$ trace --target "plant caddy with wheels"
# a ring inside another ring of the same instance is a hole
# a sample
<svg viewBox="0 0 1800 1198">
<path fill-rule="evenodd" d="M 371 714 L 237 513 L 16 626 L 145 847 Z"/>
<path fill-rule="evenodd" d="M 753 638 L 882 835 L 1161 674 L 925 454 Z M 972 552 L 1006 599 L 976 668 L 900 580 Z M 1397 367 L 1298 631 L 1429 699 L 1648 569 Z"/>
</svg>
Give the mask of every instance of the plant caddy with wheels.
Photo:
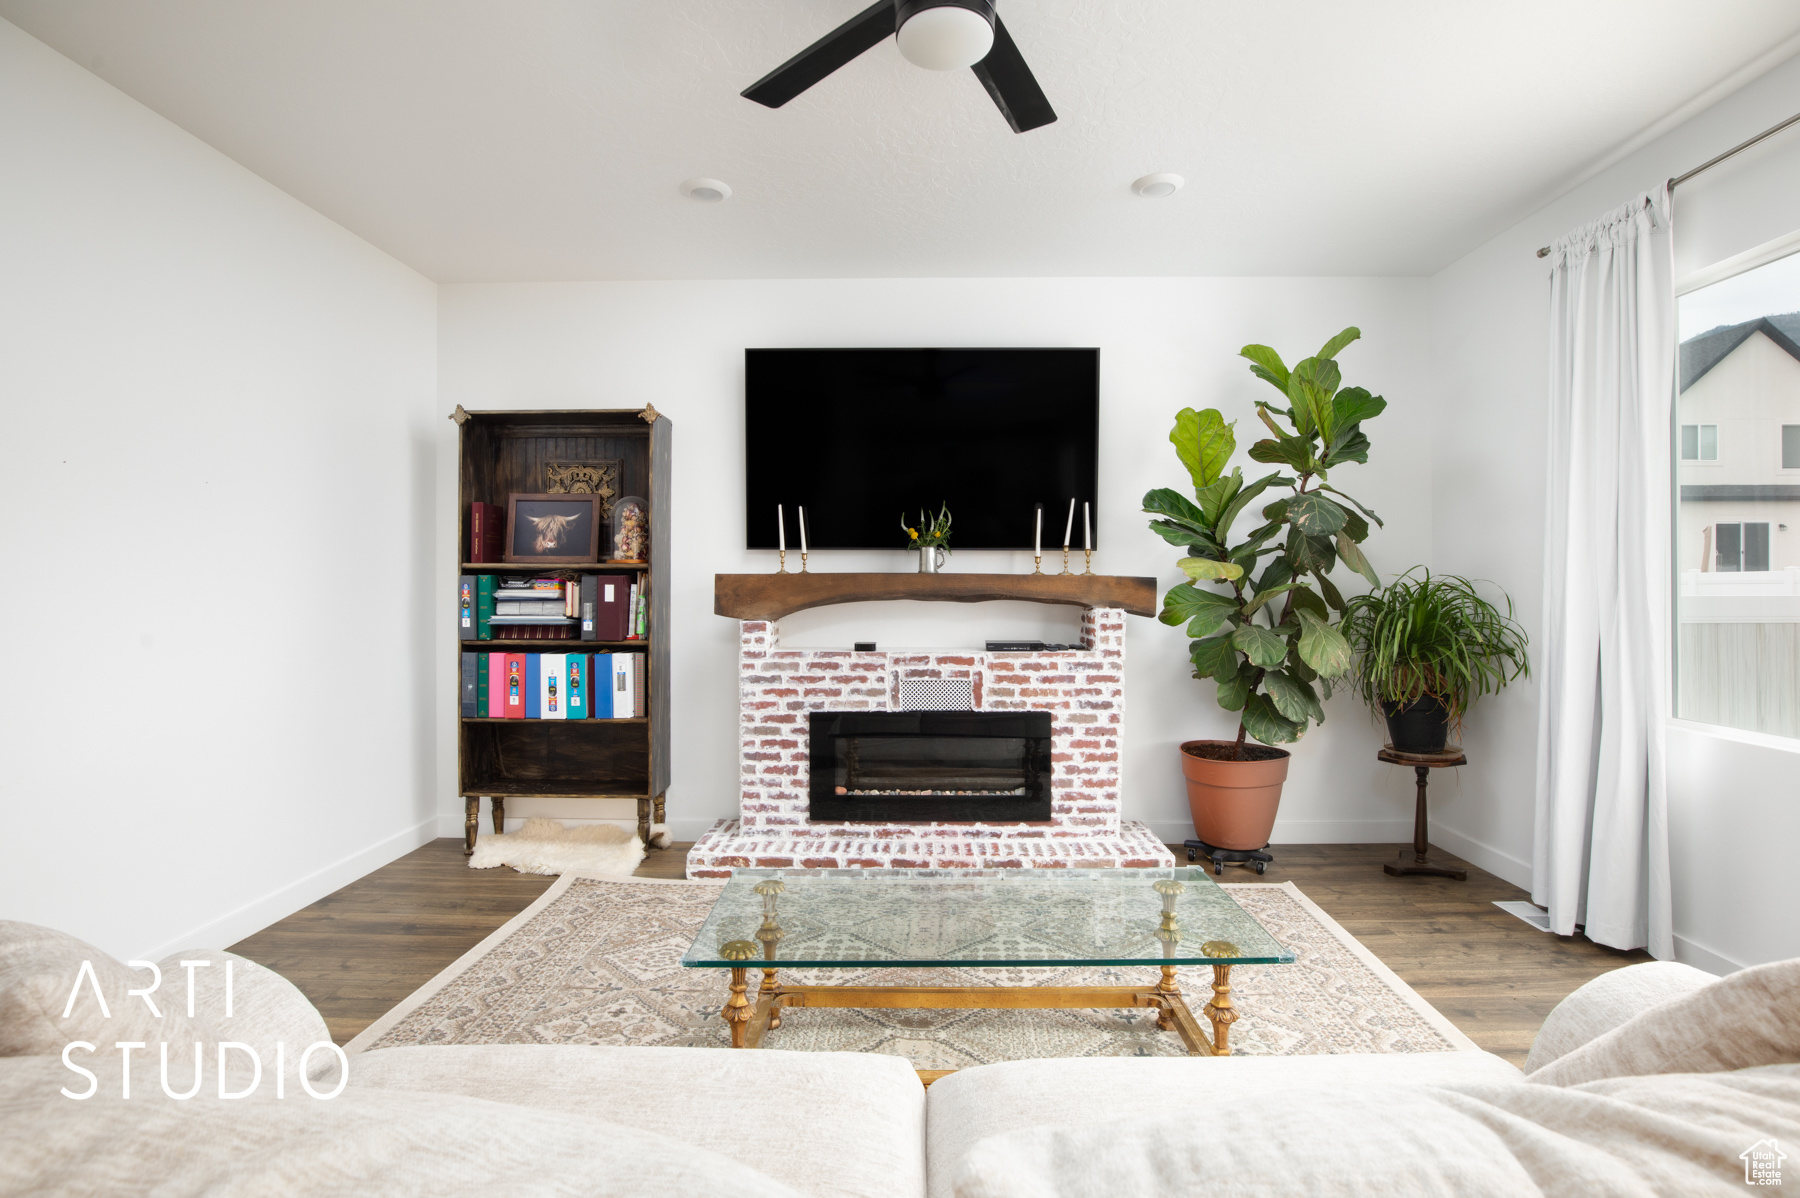
<svg viewBox="0 0 1800 1198">
<path fill-rule="evenodd" d="M 1187 552 L 1178 563 L 1189 579 L 1168 591 L 1160 618 L 1167 625 L 1186 625 L 1194 677 L 1215 679 L 1219 706 L 1240 716 L 1235 741 L 1195 740 L 1180 746 L 1197 838 L 1187 842 L 1190 860 L 1203 853 L 1220 873 L 1226 861 L 1247 861 L 1261 874 L 1290 754 L 1270 746 L 1298 741 L 1311 723 L 1325 720 L 1321 699 L 1350 667 L 1351 651 L 1337 624 L 1347 604 L 1329 576 L 1340 561 L 1378 586 L 1380 582 L 1360 548 L 1378 516 L 1328 483 L 1330 470 L 1351 462 L 1366 463 L 1370 444 L 1360 425 L 1384 411 L 1386 401 L 1359 387 L 1342 387 L 1336 355 L 1361 335 L 1351 326 L 1290 370 L 1274 350 L 1259 344 L 1242 348 L 1252 373 L 1280 391 L 1286 406 L 1257 402 L 1257 415 L 1272 435 L 1249 447 L 1251 460 L 1285 467 L 1246 485 L 1240 467 L 1224 472 L 1237 447 L 1233 428 L 1216 409 L 1180 411 L 1169 437 L 1194 483 L 1194 502 L 1172 489 L 1152 489 L 1143 499 L 1154 532 Z M 1234 546 L 1231 529 L 1259 497 L 1272 490 L 1287 492 L 1260 507 L 1260 521 Z"/>
</svg>

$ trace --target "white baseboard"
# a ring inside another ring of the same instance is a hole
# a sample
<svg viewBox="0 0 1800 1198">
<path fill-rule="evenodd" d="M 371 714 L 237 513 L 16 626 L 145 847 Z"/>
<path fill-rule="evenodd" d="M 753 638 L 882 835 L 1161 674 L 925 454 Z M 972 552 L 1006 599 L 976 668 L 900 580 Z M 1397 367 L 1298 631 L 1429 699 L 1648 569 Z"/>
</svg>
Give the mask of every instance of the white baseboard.
<svg viewBox="0 0 1800 1198">
<path fill-rule="evenodd" d="M 1676 934 L 1673 938 L 1676 960 L 1719 976 L 1724 976 L 1745 968 L 1745 964 L 1733 960 L 1700 945 L 1686 937 Z"/>
<path fill-rule="evenodd" d="M 1271 835 L 1272 842 L 1299 844 L 1410 842 L 1412 834 L 1411 821 L 1381 820 L 1285 820 L 1278 817 Z M 1161 821 L 1146 824 L 1163 843 L 1179 845 L 1196 834 L 1190 822 Z"/>
<path fill-rule="evenodd" d="M 322 898 L 430 841 L 437 835 L 439 820 L 433 817 L 394 834 L 184 934 L 130 958 L 154 961 L 186 949 L 227 947 Z"/>
<path fill-rule="evenodd" d="M 696 819 L 678 819 L 667 820 L 667 826 L 673 839 L 679 842 L 695 841 L 718 821 L 714 818 Z M 437 817 L 437 836 L 461 839 L 464 835 L 463 816 L 446 814 Z M 635 818 L 619 819 L 602 819 L 557 817 L 559 822 L 569 827 L 608 823 L 635 830 Z M 480 828 L 483 834 L 492 831 L 491 816 L 484 804 Z M 514 818 L 509 814 L 505 821 L 506 832 L 516 831 L 524 822 L 522 818 Z"/>
<path fill-rule="evenodd" d="M 1430 829 L 1429 838 L 1432 843 L 1493 874 L 1514 885 L 1530 891 L 1532 884 L 1532 868 L 1529 862 L 1434 822 Z M 1401 840 L 1411 842 L 1412 832 L 1410 824 Z"/>
</svg>

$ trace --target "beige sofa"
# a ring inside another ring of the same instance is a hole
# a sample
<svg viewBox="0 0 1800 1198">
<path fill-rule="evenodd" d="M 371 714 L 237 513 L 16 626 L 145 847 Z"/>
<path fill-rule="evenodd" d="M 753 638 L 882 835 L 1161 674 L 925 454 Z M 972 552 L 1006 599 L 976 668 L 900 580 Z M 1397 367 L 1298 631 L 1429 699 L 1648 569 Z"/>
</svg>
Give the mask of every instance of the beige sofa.
<svg viewBox="0 0 1800 1198">
<path fill-rule="evenodd" d="M 1748 970 L 1721 981 L 1683 966 L 1662 963 L 1617 970 L 1576 991 L 1548 1019 L 1524 1073 L 1487 1052 L 1204 1059 L 1093 1058 L 1022 1061 L 963 1070 L 924 1090 L 904 1059 L 868 1054 L 511 1045 L 405 1047 L 353 1056 L 342 1089 L 335 1054 L 316 1049 L 302 1074 L 298 1050 L 326 1038 L 323 1020 L 299 992 L 272 972 L 224 953 L 184 954 L 161 964 L 160 1015 L 127 993 L 149 977 L 48 929 L 0 922 L 0 1192 L 685 1195 L 979 1198 L 1103 1194 L 1606 1194 L 1739 1192 L 1745 1151 L 1760 1141 L 1800 1142 L 1800 961 Z M 170 1089 L 179 1094 L 195 1081 L 184 1062 L 200 1042 L 205 1062 L 198 1093 L 183 1100 L 163 1092 L 159 1042 L 172 1044 Z M 70 1057 L 93 1075 L 91 1098 L 65 1097 L 90 1086 L 60 1055 L 71 1040 L 98 1046 Z M 95 967 L 66 1019 L 70 991 L 84 960 Z M 135 1043 L 128 1098 L 119 1041 Z M 260 1085 L 240 1099 L 252 1081 L 251 1053 L 263 1063 Z M 233 989 L 229 1016 L 223 988 L 228 961 Z"/>
</svg>

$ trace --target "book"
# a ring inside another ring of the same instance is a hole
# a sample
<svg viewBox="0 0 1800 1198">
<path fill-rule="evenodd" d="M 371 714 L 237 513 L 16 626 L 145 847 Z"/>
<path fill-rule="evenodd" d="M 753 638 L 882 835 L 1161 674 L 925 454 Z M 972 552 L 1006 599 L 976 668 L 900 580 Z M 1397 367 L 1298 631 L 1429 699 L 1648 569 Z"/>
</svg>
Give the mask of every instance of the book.
<svg viewBox="0 0 1800 1198">
<path fill-rule="evenodd" d="M 487 655 L 489 663 L 489 700 L 485 713 L 488 718 L 502 718 L 507 715 L 506 700 L 507 654 L 500 652 L 491 652 Z"/>
<path fill-rule="evenodd" d="M 530 719 L 542 718 L 541 696 L 542 692 L 541 662 L 539 653 L 525 654 L 525 718 Z"/>
<path fill-rule="evenodd" d="M 634 581 L 629 588 L 624 631 L 621 639 L 631 640 L 636 638 L 636 619 L 639 594 L 639 585 Z"/>
<path fill-rule="evenodd" d="M 614 574 L 593 575 L 595 611 L 595 634 L 591 639 L 603 641 L 620 641 L 626 638 L 627 612 L 631 576 Z"/>
<path fill-rule="evenodd" d="M 612 718 L 614 706 L 613 701 L 613 654 L 594 654 L 591 659 L 590 670 L 590 705 L 588 718 L 595 719 Z"/>
<path fill-rule="evenodd" d="M 598 575 L 582 575 L 580 581 L 576 615 L 579 620 L 579 636 L 581 640 L 590 641 L 598 639 L 596 621 L 597 609 Z"/>
<path fill-rule="evenodd" d="M 469 640 L 476 639 L 475 605 L 475 576 L 463 575 L 459 577 L 457 600 L 458 636 L 459 640 Z"/>
<path fill-rule="evenodd" d="M 649 579 L 647 575 L 643 579 L 639 592 L 638 607 L 636 620 L 634 626 L 636 639 L 646 639 L 648 634 L 649 584 Z"/>
<path fill-rule="evenodd" d="M 504 597 L 515 597 L 552 598 L 560 600 L 563 589 L 563 580 L 551 578 L 532 579 L 507 578 L 502 580 L 500 587 Z"/>
<path fill-rule="evenodd" d="M 483 652 L 474 654 L 476 658 L 476 700 L 474 716 L 483 717 L 490 715 L 490 689 L 491 653 Z"/>
<path fill-rule="evenodd" d="M 460 653 L 461 713 L 463 717 L 474 717 L 478 715 L 477 704 L 477 653 Z"/>
<path fill-rule="evenodd" d="M 477 575 L 476 580 L 476 639 L 484 640 L 492 639 L 491 622 L 495 606 L 494 596 L 497 578 L 493 575 Z"/>
<path fill-rule="evenodd" d="M 499 562 L 503 559 L 506 513 L 503 506 L 474 501 L 471 505 L 469 556 L 467 560 L 471 563 Z"/>
<path fill-rule="evenodd" d="M 496 596 L 495 617 L 514 616 L 545 616 L 561 619 L 566 617 L 563 602 L 559 599 L 542 600 L 538 599 L 513 599 L 505 592 L 498 592 Z"/>
<path fill-rule="evenodd" d="M 591 690 L 587 654 L 571 653 L 563 656 L 567 699 L 566 719 L 581 719 L 588 718 L 591 705 Z"/>
<path fill-rule="evenodd" d="M 538 718 L 549 720 L 567 719 L 567 704 L 568 694 L 565 676 L 566 660 L 564 655 L 546 653 L 534 656 L 538 662 L 537 674 L 539 681 L 538 708 Z"/>
<path fill-rule="evenodd" d="M 526 718 L 526 654 L 508 652 L 504 657 L 505 668 L 504 679 L 504 717 L 509 718 Z"/>
<path fill-rule="evenodd" d="M 633 701 L 632 715 L 636 718 L 647 718 L 647 694 L 648 690 L 646 670 L 648 659 L 647 654 L 633 654 L 633 685 L 632 689 Z"/>
</svg>

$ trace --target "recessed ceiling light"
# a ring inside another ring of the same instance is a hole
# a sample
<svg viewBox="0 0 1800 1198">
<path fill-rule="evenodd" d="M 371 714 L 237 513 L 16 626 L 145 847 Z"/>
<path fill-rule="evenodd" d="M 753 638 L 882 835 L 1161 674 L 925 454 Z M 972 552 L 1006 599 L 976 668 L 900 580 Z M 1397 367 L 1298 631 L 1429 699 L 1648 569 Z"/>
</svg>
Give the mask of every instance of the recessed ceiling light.
<svg viewBox="0 0 1800 1198">
<path fill-rule="evenodd" d="M 1163 198 L 1172 195 L 1184 185 L 1185 180 L 1179 174 L 1169 173 L 1156 173 L 1139 178 L 1132 185 L 1132 189 L 1138 196 L 1146 198 Z"/>
<path fill-rule="evenodd" d="M 733 193 L 729 185 L 717 179 L 698 177 L 685 180 L 680 184 L 679 189 L 684 196 L 704 203 L 717 203 L 729 198 Z"/>
</svg>

